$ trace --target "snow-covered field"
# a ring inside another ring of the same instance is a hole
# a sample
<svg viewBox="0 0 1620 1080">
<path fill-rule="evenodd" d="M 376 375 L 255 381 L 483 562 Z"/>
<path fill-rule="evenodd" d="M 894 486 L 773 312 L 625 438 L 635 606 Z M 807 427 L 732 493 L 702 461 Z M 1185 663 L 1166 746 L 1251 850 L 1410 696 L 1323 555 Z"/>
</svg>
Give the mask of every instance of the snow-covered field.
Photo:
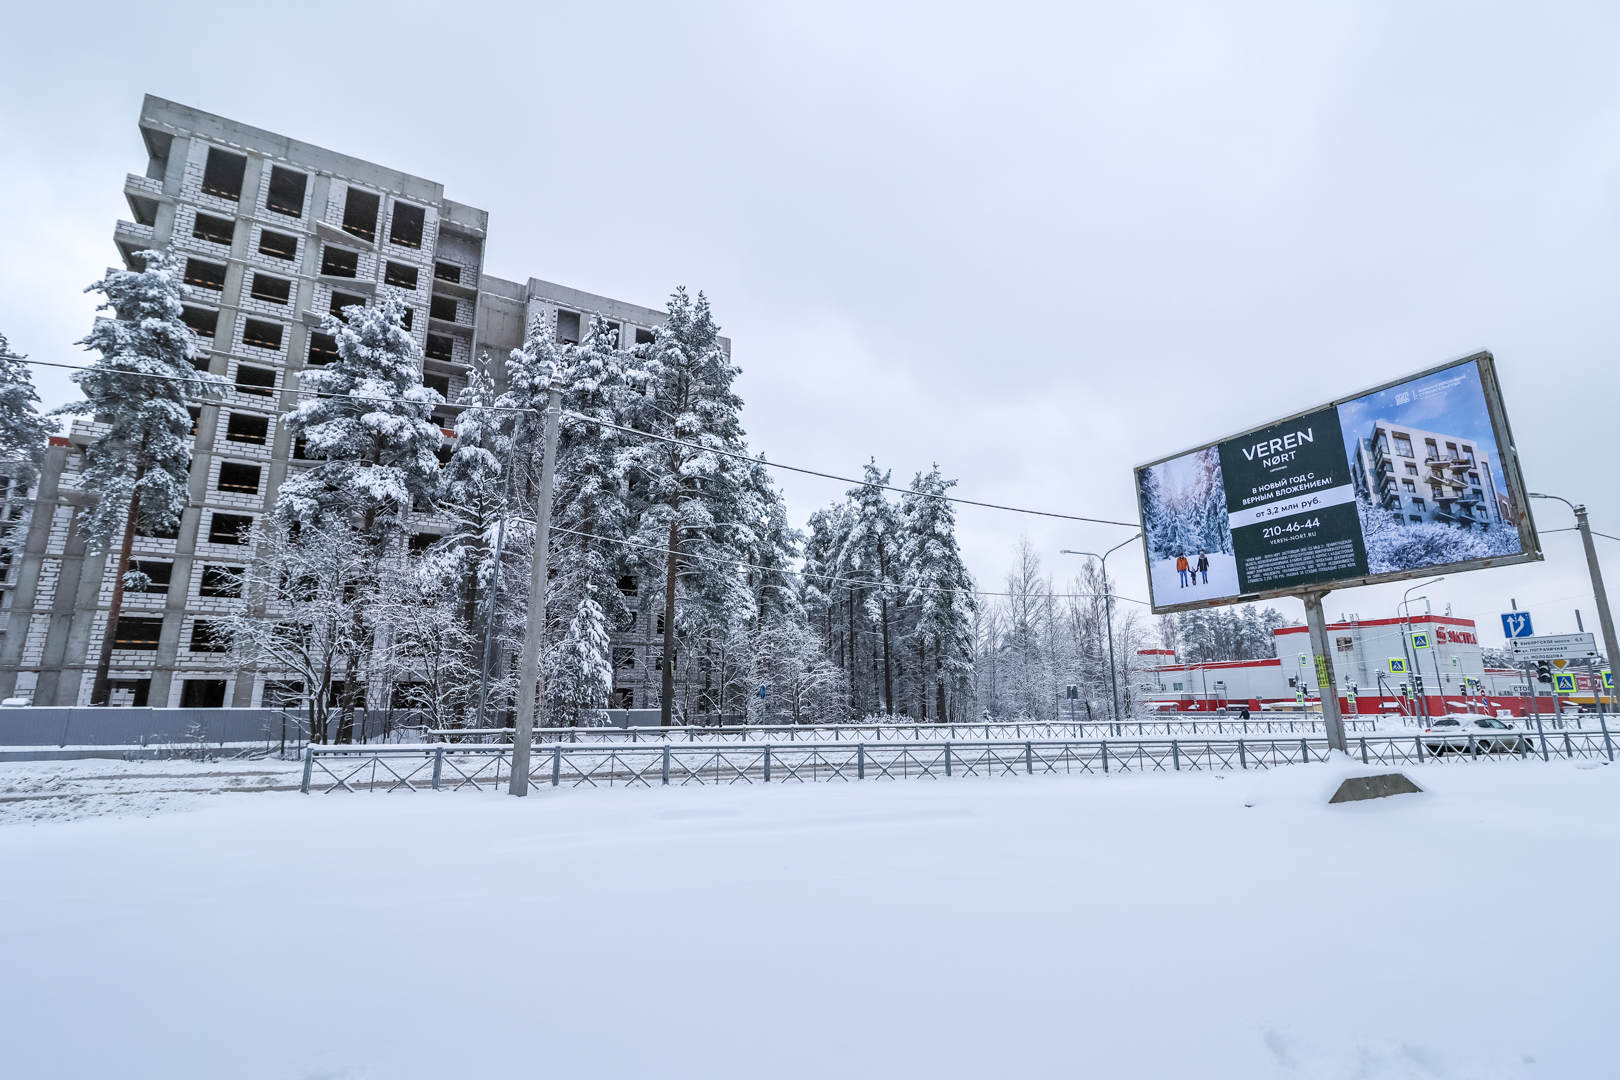
<svg viewBox="0 0 1620 1080">
<path fill-rule="evenodd" d="M 1614 968 L 1620 956 L 1620 769 L 1531 762 L 1412 770 L 1426 794 L 1329 808 L 1325 799 L 1352 766 L 1299 766 L 1268 772 L 617 791 L 539 791 L 524 802 L 486 793 L 305 797 L 293 793 L 145 795 L 88 808 L 100 817 L 0 826 L 1 1072 L 14 1077 L 394 1078 L 516 1074 L 570 1077 L 1087 1076 L 1124 1077 L 1592 1077 L 1613 1074 Z"/>
<path fill-rule="evenodd" d="M 1208 556 L 1210 564 L 1207 583 L 1203 583 L 1202 576 L 1198 576 L 1198 583 L 1182 586 L 1174 559 L 1156 560 L 1151 564 L 1153 598 L 1161 605 L 1181 603 L 1234 595 L 1240 592 L 1234 554 L 1214 553 Z M 1197 551 L 1189 555 L 1189 561 L 1196 563 Z M 1195 576 L 1189 571 L 1189 581 Z"/>
</svg>

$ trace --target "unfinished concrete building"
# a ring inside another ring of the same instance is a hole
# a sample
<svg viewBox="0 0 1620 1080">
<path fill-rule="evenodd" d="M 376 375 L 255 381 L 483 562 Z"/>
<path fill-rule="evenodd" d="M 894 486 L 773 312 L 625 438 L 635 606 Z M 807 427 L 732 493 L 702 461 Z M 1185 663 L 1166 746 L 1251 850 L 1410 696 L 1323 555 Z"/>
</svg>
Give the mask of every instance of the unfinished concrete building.
<svg viewBox="0 0 1620 1080">
<path fill-rule="evenodd" d="M 113 656 L 113 704 L 162 706 L 275 705 L 302 691 L 273 672 L 237 672 L 207 624 L 233 604 L 228 571 L 245 563 L 239 531 L 271 508 L 294 449 L 277 418 L 295 403 L 301 373 L 335 355 L 334 339 L 320 331 L 324 314 L 393 294 L 402 298 L 423 357 L 422 381 L 450 400 L 464 387 L 474 356 L 500 356 L 519 345 L 529 320 L 540 317 L 561 342 L 577 342 L 593 314 L 617 326 L 626 345 L 648 340 L 664 313 L 531 277 L 519 283 L 483 271 L 489 213 L 447 198 L 441 184 L 147 95 L 138 119 L 148 158 L 142 171 L 123 178 L 132 220 L 116 223 L 113 240 L 127 265 L 139 250 L 172 246 L 185 260 L 185 319 L 204 343 L 208 370 L 232 384 L 223 404 L 197 407 L 189 501 L 176 536 L 137 536 L 135 556 L 152 583 L 144 592 L 126 594 Z M 90 501 L 79 485 L 84 447 L 97 437 L 97 424 L 81 420 L 50 444 L 26 543 L 5 568 L 0 587 L 0 698 L 23 697 L 39 705 L 87 704 L 111 598 L 113 569 L 105 555 L 87 556 L 76 521 Z M 615 639 L 617 704 L 643 706 L 657 702 L 656 620 L 645 612 Z M 443 411 L 441 427 L 453 427 L 452 410 Z M 620 584 L 634 598 L 635 581 Z"/>
</svg>

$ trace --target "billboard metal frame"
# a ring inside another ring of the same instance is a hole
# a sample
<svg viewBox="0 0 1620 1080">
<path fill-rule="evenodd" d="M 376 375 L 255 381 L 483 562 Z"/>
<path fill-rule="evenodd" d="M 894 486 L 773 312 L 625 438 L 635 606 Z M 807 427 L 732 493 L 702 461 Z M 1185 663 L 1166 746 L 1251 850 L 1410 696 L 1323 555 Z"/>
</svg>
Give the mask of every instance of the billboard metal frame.
<svg viewBox="0 0 1620 1080">
<path fill-rule="evenodd" d="M 1231 433 L 1137 465 L 1132 472 L 1137 491 L 1139 519 L 1142 515 L 1140 477 L 1142 470 L 1243 436 L 1255 431 L 1330 408 L 1425 377 L 1470 364 L 1476 364 L 1509 498 L 1518 514 L 1516 525 L 1522 551 L 1518 554 L 1440 564 L 1419 569 L 1378 574 L 1174 604 L 1158 605 L 1152 591 L 1152 556 L 1145 542 L 1143 546 L 1144 569 L 1148 579 L 1152 613 L 1156 615 L 1192 610 L 1201 610 L 1286 596 L 1300 598 L 1306 593 L 1323 594 L 1336 589 L 1406 580 L 1420 577 L 1538 561 L 1543 559 L 1517 451 L 1502 398 L 1491 352 L 1483 350 L 1421 369 Z"/>
</svg>

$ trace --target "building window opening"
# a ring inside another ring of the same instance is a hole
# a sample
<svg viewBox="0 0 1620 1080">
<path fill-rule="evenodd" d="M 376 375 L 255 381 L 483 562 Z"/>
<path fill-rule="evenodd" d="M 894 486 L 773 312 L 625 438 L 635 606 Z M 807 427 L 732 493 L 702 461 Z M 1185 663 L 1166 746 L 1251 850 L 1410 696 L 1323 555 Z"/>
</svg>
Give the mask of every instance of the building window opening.
<svg viewBox="0 0 1620 1080">
<path fill-rule="evenodd" d="M 254 319 L 246 319 L 243 334 L 243 344 L 263 349 L 280 350 L 284 329 L 280 324 Z"/>
<path fill-rule="evenodd" d="M 385 265 L 385 284 L 413 291 L 418 287 L 418 272 L 416 268 L 396 261 L 387 261 Z"/>
<path fill-rule="evenodd" d="M 192 233 L 193 237 L 209 242 L 229 246 L 233 241 L 234 221 L 198 212 L 195 216 Z"/>
<path fill-rule="evenodd" d="M 311 333 L 309 341 L 309 347 L 307 361 L 310 366 L 323 366 L 337 360 L 339 355 L 334 336 L 322 333 Z"/>
<path fill-rule="evenodd" d="M 321 274 L 328 276 L 355 278 L 358 274 L 359 253 L 325 244 L 323 251 Z"/>
<path fill-rule="evenodd" d="M 425 211 L 421 207 L 395 201 L 389 239 L 393 244 L 419 250 L 423 239 L 425 223 Z"/>
<path fill-rule="evenodd" d="M 451 339 L 445 335 L 427 334 L 425 354 L 427 358 L 436 360 L 449 361 L 453 360 L 453 344 Z"/>
<path fill-rule="evenodd" d="M 284 305 L 290 301 L 291 291 L 291 280 L 272 276 L 259 272 L 255 272 L 250 292 L 253 298 Z"/>
<path fill-rule="evenodd" d="M 234 201 L 239 201 L 245 173 L 246 158 L 242 155 L 211 147 L 208 151 L 201 187 L 205 193 Z"/>
<path fill-rule="evenodd" d="M 144 575 L 145 583 L 142 588 L 130 590 L 154 594 L 168 594 L 172 579 L 173 563 L 137 559 L 130 562 L 129 572 Z M 131 587 L 126 583 L 126 589 Z"/>
<path fill-rule="evenodd" d="M 267 442 L 269 418 L 265 416 L 240 412 L 233 412 L 228 415 L 226 435 L 227 441 L 251 445 L 262 446 Z"/>
<path fill-rule="evenodd" d="M 577 344 L 580 338 L 580 314 L 576 312 L 558 310 L 556 317 L 556 339 L 558 343 L 569 344 Z"/>
<path fill-rule="evenodd" d="M 187 258 L 184 279 L 185 283 L 200 288 L 216 291 L 223 291 L 226 266 L 192 258 Z"/>
<path fill-rule="evenodd" d="M 444 321 L 455 322 L 457 318 L 457 303 L 454 298 L 441 296 L 432 296 L 430 303 L 430 314 L 432 318 Z"/>
<path fill-rule="evenodd" d="M 275 213 L 297 218 L 302 216 L 305 193 L 308 179 L 305 174 L 279 166 L 272 166 L 265 208 Z"/>
<path fill-rule="evenodd" d="M 223 598 L 236 598 L 241 596 L 244 567 L 216 565 L 204 565 L 199 586 L 199 595 L 204 597 Z"/>
<path fill-rule="evenodd" d="M 347 191 L 342 224 L 343 230 L 368 242 L 376 242 L 376 226 L 380 205 L 380 199 L 378 195 L 350 186 Z"/>
<path fill-rule="evenodd" d="M 454 284 L 460 284 L 461 272 L 459 265 L 440 261 L 435 263 L 434 275 L 436 279 Z"/>
<path fill-rule="evenodd" d="M 243 494 L 257 494 L 261 477 L 261 466 L 234 462 L 223 462 L 220 467 L 217 483 L 217 489 L 223 492 Z"/>
<path fill-rule="evenodd" d="M 331 295 L 329 307 L 330 314 L 340 317 L 344 317 L 344 309 L 354 306 L 365 306 L 365 299 L 361 296 L 339 292 L 334 290 Z"/>
<path fill-rule="evenodd" d="M 207 542 L 220 544 L 241 545 L 246 542 L 246 535 L 253 525 L 253 518 L 249 516 L 215 513 L 212 517 Z"/>
<path fill-rule="evenodd" d="M 125 616 L 119 618 L 115 627 L 114 646 L 118 649 L 149 651 L 157 651 L 162 625 L 162 619 L 157 617 L 137 617 Z"/>
<path fill-rule="evenodd" d="M 183 681 L 180 703 L 180 708 L 224 708 L 226 680 L 187 679 Z"/>
<path fill-rule="evenodd" d="M 216 335 L 219 311 L 186 305 L 182 309 L 182 320 L 192 331 L 200 336 L 212 338 Z"/>
<path fill-rule="evenodd" d="M 259 252 L 270 257 L 288 261 L 296 260 L 298 242 L 297 237 L 268 230 L 261 230 L 258 248 Z"/>
<path fill-rule="evenodd" d="M 245 365 L 239 365 L 235 381 L 235 387 L 239 393 L 260 396 L 272 396 L 275 384 L 275 370 Z"/>
</svg>

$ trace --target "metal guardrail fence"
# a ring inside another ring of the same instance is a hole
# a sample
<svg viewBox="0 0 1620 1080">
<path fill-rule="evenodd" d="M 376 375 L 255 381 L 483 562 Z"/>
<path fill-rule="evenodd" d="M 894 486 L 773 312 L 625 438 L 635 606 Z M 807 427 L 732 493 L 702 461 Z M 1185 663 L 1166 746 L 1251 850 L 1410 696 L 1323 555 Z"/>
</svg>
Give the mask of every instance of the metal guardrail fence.
<svg viewBox="0 0 1620 1080">
<path fill-rule="evenodd" d="M 696 743 L 554 742 L 534 747 L 529 781 L 554 786 L 651 786 L 885 779 L 1126 772 L 1225 771 L 1268 768 L 1329 760 L 1326 741 L 1305 735 L 1298 738 L 1236 738 L 1148 739 L 1122 743 L 1105 740 L 992 740 L 850 743 Z M 511 770 L 510 745 L 312 746 L 306 747 L 301 791 L 501 789 Z M 1473 736 L 1363 735 L 1350 739 L 1350 754 L 1366 764 L 1392 765 L 1564 758 L 1615 760 L 1614 744 L 1607 730 L 1571 731 L 1480 741 Z"/>
<path fill-rule="evenodd" d="M 1182 735 L 1229 736 L 1322 734 L 1322 720 L 1305 717 L 1256 719 L 1212 717 L 1207 718 L 1104 721 L 1028 721 L 933 724 L 875 722 L 831 725 L 780 725 L 629 727 L 568 727 L 535 729 L 536 744 L 593 742 L 664 743 L 733 742 L 774 743 L 818 742 L 847 743 L 903 741 L 919 742 L 1025 740 L 1174 737 Z M 472 729 L 445 728 L 426 731 L 430 740 L 509 740 L 513 728 Z M 1378 719 L 1345 717 L 1346 732 L 1375 732 Z"/>
</svg>

